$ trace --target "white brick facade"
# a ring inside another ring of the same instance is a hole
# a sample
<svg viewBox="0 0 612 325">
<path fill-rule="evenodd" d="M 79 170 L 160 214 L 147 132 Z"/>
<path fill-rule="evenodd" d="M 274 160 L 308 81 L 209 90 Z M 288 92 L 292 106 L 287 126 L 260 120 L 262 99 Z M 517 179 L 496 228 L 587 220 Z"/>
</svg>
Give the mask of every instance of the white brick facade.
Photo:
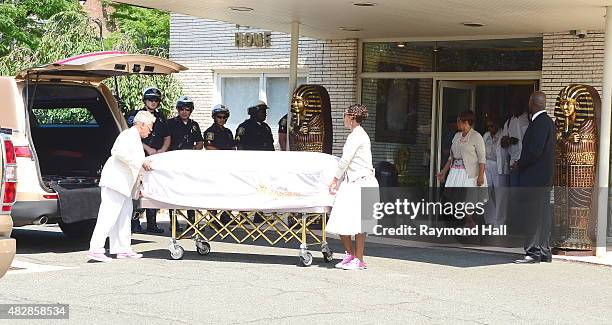
<svg viewBox="0 0 612 325">
<path fill-rule="evenodd" d="M 186 94 L 194 99 L 196 106 L 194 117 L 205 128 L 211 123 L 210 108 L 215 102 L 216 90 L 215 79 L 216 73 L 255 71 L 289 71 L 290 36 L 283 33 L 272 32 L 272 46 L 268 48 L 236 48 L 234 38 L 234 32 L 259 32 L 264 31 L 256 28 L 238 28 L 233 24 L 172 13 L 171 19 L 170 54 L 172 59 L 188 67 L 189 71 L 178 75 L 184 87 Z M 356 97 L 358 40 L 318 40 L 302 37 L 299 44 L 299 68 L 308 78 L 308 83 L 324 85 L 327 89 L 331 99 L 334 130 L 333 154 L 339 155 L 348 131 L 342 127 L 342 112 L 345 107 L 362 99 Z M 591 85 L 601 92 L 603 62 L 604 34 L 600 31 L 590 31 L 584 39 L 568 33 L 551 33 L 543 35 L 543 55 L 541 89 L 548 95 L 547 109 L 552 113 L 557 95 L 562 87 L 570 83 L 583 83 Z M 374 163 L 384 160 L 393 162 L 399 148 L 408 148 L 410 152 L 408 167 L 411 175 L 427 176 L 429 172 L 427 159 L 430 148 L 431 124 L 431 105 L 431 79 L 422 79 L 419 83 L 420 100 L 418 104 L 418 117 L 419 125 L 416 135 L 416 144 L 395 144 L 375 141 L 376 123 L 376 79 L 363 79 L 362 97 L 370 110 L 370 118 L 363 124 L 372 139 Z M 415 57 L 408 63 L 417 66 L 430 61 Z M 377 71 L 373 63 L 364 62 L 366 71 Z M 278 122 L 268 120 L 270 126 Z M 393 62 L 393 57 L 385 60 Z"/>
<path fill-rule="evenodd" d="M 604 43 L 604 35 L 602 31 L 590 31 L 584 39 L 568 33 L 552 33 L 543 35 L 543 55 L 541 89 L 547 96 L 547 109 L 550 114 L 554 110 L 555 100 L 560 90 L 565 86 L 572 83 L 578 83 L 590 85 L 596 88 L 601 96 L 603 71 Z"/>
<path fill-rule="evenodd" d="M 254 28 L 238 28 L 233 24 L 212 20 L 202 19 L 180 14 L 171 14 L 170 58 L 190 69 L 178 75 L 186 95 L 194 99 L 196 110 L 193 117 L 205 128 L 211 124 L 210 111 L 215 99 L 215 72 L 241 71 L 289 70 L 290 35 L 273 32 L 271 48 L 235 48 L 234 32 L 259 32 L 264 31 Z M 337 155 L 341 153 L 342 146 L 349 132 L 342 127 L 343 109 L 356 102 L 357 58 L 357 40 L 341 40 L 325 41 L 301 37 L 299 44 L 299 69 L 306 72 L 309 83 L 322 85 L 328 90 L 332 107 L 332 116 L 334 128 L 334 141 L 333 152 Z M 275 124 L 279 121 L 266 121 L 271 125 Z"/>
</svg>

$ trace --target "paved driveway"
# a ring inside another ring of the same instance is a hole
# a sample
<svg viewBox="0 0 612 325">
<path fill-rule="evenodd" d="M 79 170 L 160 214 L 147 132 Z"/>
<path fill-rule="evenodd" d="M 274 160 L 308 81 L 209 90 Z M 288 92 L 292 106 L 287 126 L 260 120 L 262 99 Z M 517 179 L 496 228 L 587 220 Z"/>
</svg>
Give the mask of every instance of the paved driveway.
<svg viewBox="0 0 612 325">
<path fill-rule="evenodd" d="M 416 247 L 369 243 L 367 247 L 369 269 L 364 271 L 346 271 L 334 269 L 332 264 L 323 263 L 320 253 L 316 251 L 313 266 L 306 268 L 298 266 L 297 251 L 293 245 L 273 249 L 265 245 L 251 245 L 213 242 L 211 255 L 204 257 L 197 254 L 191 241 L 182 242 L 186 250 L 184 260 L 170 260 L 167 250 L 168 237 L 136 234 L 133 241 L 134 249 L 145 254 L 143 260 L 115 260 L 110 263 L 88 263 L 85 254 L 88 245 L 67 240 L 55 226 L 32 226 L 14 230 L 18 245 L 15 267 L 0 282 L 0 303 L 70 303 L 70 323 L 79 324 L 287 324 L 402 324 L 439 323 L 468 324 L 567 323 L 609 324 L 612 317 L 612 271 L 611 267 L 563 262 L 534 265 L 520 265 L 508 264 L 516 255 L 420 245 Z M 331 246 L 336 252 L 340 251 L 339 242 L 332 240 Z M 64 324 L 68 322 L 59 320 L 52 323 Z"/>
</svg>

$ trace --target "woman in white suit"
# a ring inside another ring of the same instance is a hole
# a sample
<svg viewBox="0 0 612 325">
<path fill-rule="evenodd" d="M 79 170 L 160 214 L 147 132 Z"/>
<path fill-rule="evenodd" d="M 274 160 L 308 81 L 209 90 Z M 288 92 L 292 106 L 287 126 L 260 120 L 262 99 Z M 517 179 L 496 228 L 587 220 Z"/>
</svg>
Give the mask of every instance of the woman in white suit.
<svg viewBox="0 0 612 325">
<path fill-rule="evenodd" d="M 340 235 L 341 241 L 346 251 L 344 259 L 335 266 L 347 270 L 358 270 L 365 269 L 364 255 L 365 234 L 374 227 L 373 219 L 361 218 L 361 204 L 362 194 L 361 189 L 365 187 L 378 188 L 378 183 L 374 175 L 374 169 L 372 163 L 372 158 L 370 138 L 360 124 L 368 117 L 367 107 L 356 103 L 345 110 L 344 119 L 344 126 L 351 130 L 342 151 L 342 155 L 334 178 L 329 187 L 330 194 L 336 194 L 326 231 Z M 351 235 L 355 235 L 355 245 L 353 246 Z"/>
<path fill-rule="evenodd" d="M 111 150 L 111 155 L 104 166 L 99 185 L 101 189 L 101 203 L 95 228 L 90 243 L 90 249 L 87 255 L 90 259 L 105 262 L 113 260 L 105 255 L 104 245 L 107 237 L 110 237 L 110 254 L 116 254 L 118 258 L 141 258 L 142 254 L 135 253 L 131 248 L 131 234 L 130 221 L 132 213 L 132 192 L 142 168 L 147 171 L 151 170 L 150 162 L 146 160 L 142 146 L 141 139 L 148 136 L 156 119 L 152 114 L 146 111 L 139 111 L 134 118 L 134 123 L 132 127 L 121 132 L 115 141 Z"/>
</svg>

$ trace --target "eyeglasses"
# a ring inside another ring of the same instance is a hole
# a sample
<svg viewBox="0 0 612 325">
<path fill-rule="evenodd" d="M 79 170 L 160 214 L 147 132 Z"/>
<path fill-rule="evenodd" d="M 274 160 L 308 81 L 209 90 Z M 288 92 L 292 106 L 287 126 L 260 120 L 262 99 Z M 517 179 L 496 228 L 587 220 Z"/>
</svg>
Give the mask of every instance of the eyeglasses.
<svg viewBox="0 0 612 325">
<path fill-rule="evenodd" d="M 187 107 L 180 107 L 176 109 L 179 111 L 192 111 L 192 109 Z"/>
<path fill-rule="evenodd" d="M 156 102 L 158 103 L 162 100 L 158 99 L 153 99 L 147 98 L 146 100 L 152 102 Z"/>
<path fill-rule="evenodd" d="M 220 115 L 216 115 L 215 117 L 219 119 L 223 119 L 224 120 L 228 119 L 228 116 L 222 115 L 224 116 Z"/>
<path fill-rule="evenodd" d="M 154 131 L 153 130 L 151 125 L 145 124 L 145 125 L 149 131 L 150 132 Z"/>
</svg>

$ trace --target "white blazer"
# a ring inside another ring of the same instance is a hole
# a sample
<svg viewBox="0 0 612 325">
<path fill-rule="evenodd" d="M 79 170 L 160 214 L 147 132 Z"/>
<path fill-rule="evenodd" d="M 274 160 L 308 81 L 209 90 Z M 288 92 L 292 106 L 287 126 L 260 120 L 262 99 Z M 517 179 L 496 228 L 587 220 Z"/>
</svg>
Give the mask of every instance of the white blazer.
<svg viewBox="0 0 612 325">
<path fill-rule="evenodd" d="M 128 197 L 132 197 L 133 190 L 144 161 L 145 157 L 140 135 L 135 126 L 121 132 L 115 141 L 111 150 L 111 156 L 106 162 L 103 168 L 100 181 L 99 186 L 112 189 Z"/>
<path fill-rule="evenodd" d="M 509 174 L 509 155 L 506 149 L 501 146 L 501 138 L 506 135 L 508 135 L 507 128 L 505 125 L 504 128 L 497 131 L 500 133 L 498 137 L 497 142 L 493 143 L 493 138 L 491 136 L 488 130 L 483 137 L 485 144 L 489 141 L 493 144 L 496 156 L 497 173 L 501 175 L 505 175 Z"/>
<path fill-rule="evenodd" d="M 372 163 L 371 145 L 369 136 L 361 126 L 356 126 L 348 136 L 345 144 L 343 147 L 342 154 L 335 175 L 337 179 L 342 179 L 346 172 L 349 181 L 353 181 L 362 177 L 367 176 L 374 175 L 374 169 Z"/>
</svg>

